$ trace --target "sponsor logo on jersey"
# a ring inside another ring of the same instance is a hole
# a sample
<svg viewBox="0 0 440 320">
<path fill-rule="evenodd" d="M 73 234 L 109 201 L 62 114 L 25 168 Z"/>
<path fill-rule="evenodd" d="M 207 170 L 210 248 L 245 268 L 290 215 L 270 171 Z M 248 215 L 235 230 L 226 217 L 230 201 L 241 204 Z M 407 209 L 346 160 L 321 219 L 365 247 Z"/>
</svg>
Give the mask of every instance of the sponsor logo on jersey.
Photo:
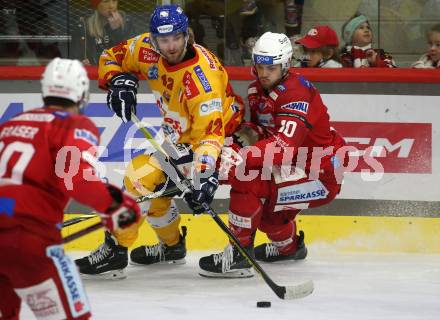
<svg viewBox="0 0 440 320">
<path fill-rule="evenodd" d="M 55 115 L 58 119 L 65 119 L 71 116 L 72 114 L 66 111 L 56 111 L 51 114 Z"/>
<path fill-rule="evenodd" d="M 313 88 L 313 87 L 312 83 L 304 78 L 305 77 L 299 76 L 298 78 L 301 84 L 307 88 L 309 89 Z"/>
<path fill-rule="evenodd" d="M 148 43 L 149 45 L 150 41 L 150 38 L 147 36 L 143 38 L 142 42 L 144 43 Z"/>
<path fill-rule="evenodd" d="M 92 145 L 97 146 L 98 144 L 98 137 L 88 130 L 84 129 L 74 129 L 74 137 L 75 139 L 79 139 L 87 142 Z"/>
<path fill-rule="evenodd" d="M 275 88 L 282 92 L 284 92 L 286 89 L 286 87 L 282 84 L 280 84 Z"/>
<path fill-rule="evenodd" d="M 147 74 L 147 78 L 151 80 L 158 79 L 158 69 L 157 65 L 155 65 L 151 66 L 148 70 Z"/>
<path fill-rule="evenodd" d="M 141 36 L 137 36 L 135 37 L 134 37 L 130 45 L 129 46 L 129 50 L 132 55 L 134 52 L 137 41 L 140 37 Z"/>
<path fill-rule="evenodd" d="M 248 95 L 253 94 L 259 93 L 258 92 L 256 87 L 249 87 L 248 90 Z"/>
<path fill-rule="evenodd" d="M 194 69 L 195 72 L 200 81 L 205 92 L 211 92 L 212 90 L 211 86 L 203 71 L 199 65 L 197 65 Z"/>
<path fill-rule="evenodd" d="M 217 69 L 216 65 L 214 61 L 211 57 L 210 55 L 205 48 L 199 45 L 193 45 L 200 50 L 207 61 L 209 65 L 210 69 L 214 70 L 218 70 Z"/>
<path fill-rule="evenodd" d="M 217 111 L 221 112 L 222 110 L 222 102 L 221 98 L 215 98 L 201 103 L 200 108 L 200 113 L 199 111 L 200 116 L 205 116 L 212 113 L 213 112 Z"/>
<path fill-rule="evenodd" d="M 267 114 L 258 113 L 257 117 L 258 117 L 259 124 L 264 125 L 262 126 L 274 127 L 274 120 L 272 114 L 269 113 Z"/>
<path fill-rule="evenodd" d="M 274 101 L 278 98 L 278 94 L 276 92 L 272 91 L 269 93 L 269 95 Z"/>
<path fill-rule="evenodd" d="M 116 65 L 118 64 L 114 61 L 107 61 L 103 64 L 106 65 Z"/>
<path fill-rule="evenodd" d="M 138 58 L 139 62 L 148 63 L 154 63 L 158 62 L 160 55 L 151 49 L 142 47 L 142 48 L 139 49 L 139 53 Z"/>
<path fill-rule="evenodd" d="M 256 64 L 263 64 L 272 65 L 273 63 L 273 57 L 271 56 L 266 56 L 254 54 L 253 56 L 255 65 Z"/>
<path fill-rule="evenodd" d="M 230 106 L 231 110 L 235 113 L 237 113 L 241 111 L 241 107 L 238 103 L 237 105 L 236 102 L 233 102 Z"/>
<path fill-rule="evenodd" d="M 300 202 L 309 202 L 314 200 L 323 199 L 327 197 L 328 191 L 320 181 L 312 181 L 304 183 L 290 186 L 283 187 L 278 189 L 278 193 L 277 204 L 289 203 Z"/>
<path fill-rule="evenodd" d="M 190 99 L 199 95 L 200 93 L 197 87 L 197 86 L 192 78 L 190 73 L 187 71 L 186 71 L 183 77 L 183 83 L 185 87 L 185 89 L 184 93 L 187 98 Z"/>
<path fill-rule="evenodd" d="M 20 115 L 19 115 L 11 119 L 10 121 L 26 121 L 45 122 L 50 122 L 54 120 L 55 118 L 56 117 L 52 114 L 46 114 L 25 113 Z"/>
<path fill-rule="evenodd" d="M 170 93 L 168 91 L 164 91 L 162 94 L 162 95 L 168 103 L 170 100 Z"/>
<path fill-rule="evenodd" d="M 54 264 L 57 269 L 59 276 L 67 296 L 68 303 L 73 316 L 75 318 L 87 313 L 91 310 L 90 309 L 76 266 L 69 257 L 64 254 L 62 247 L 58 245 L 50 246 L 46 249 L 46 255 L 53 260 Z"/>
<path fill-rule="evenodd" d="M 304 101 L 297 101 L 295 102 L 291 102 L 283 105 L 279 108 L 286 110 L 297 111 L 302 113 L 307 114 L 309 105 L 309 103 Z"/>
<path fill-rule="evenodd" d="M 0 215 L 5 214 L 10 217 L 14 214 L 14 209 L 16 200 L 12 198 L 0 197 Z M 0 180 L 1 182 L 1 178 Z"/>
</svg>

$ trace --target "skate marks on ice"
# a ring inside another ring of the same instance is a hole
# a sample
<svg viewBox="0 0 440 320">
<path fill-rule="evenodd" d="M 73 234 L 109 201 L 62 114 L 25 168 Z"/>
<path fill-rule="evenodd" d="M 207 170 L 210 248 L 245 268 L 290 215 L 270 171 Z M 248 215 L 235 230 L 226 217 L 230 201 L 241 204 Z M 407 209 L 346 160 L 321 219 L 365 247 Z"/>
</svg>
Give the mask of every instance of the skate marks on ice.
<svg viewBox="0 0 440 320">
<path fill-rule="evenodd" d="M 204 278 L 198 275 L 198 259 L 209 252 L 190 252 L 185 265 L 153 266 L 129 266 L 127 270 L 127 279 L 116 281 L 90 280 L 84 281 L 95 319 L 168 319 L 172 320 L 185 319 L 199 320 L 252 319 L 307 319 L 370 320 L 374 319 L 425 320 L 438 319 L 440 312 L 440 255 L 404 254 L 371 254 L 365 253 L 349 254 L 335 253 L 331 251 L 314 250 L 312 245 L 307 259 L 286 264 L 272 264 L 262 263 L 263 267 L 277 283 L 285 285 L 298 284 L 310 279 L 314 280 L 315 288 L 314 293 L 304 299 L 294 300 L 282 300 L 277 297 L 258 275 L 249 279 L 214 279 Z M 271 301 L 271 308 L 256 308 L 256 301 Z M 22 314 L 22 319 L 33 319 L 25 309 Z"/>
</svg>

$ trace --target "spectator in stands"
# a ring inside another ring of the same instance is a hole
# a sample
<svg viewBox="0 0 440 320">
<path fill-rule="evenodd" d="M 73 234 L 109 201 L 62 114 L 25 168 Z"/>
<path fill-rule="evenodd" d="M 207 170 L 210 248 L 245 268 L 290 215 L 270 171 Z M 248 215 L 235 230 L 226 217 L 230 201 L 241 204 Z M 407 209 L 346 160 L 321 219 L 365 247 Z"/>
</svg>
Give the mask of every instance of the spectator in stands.
<svg viewBox="0 0 440 320">
<path fill-rule="evenodd" d="M 356 68 L 369 67 L 387 67 L 391 68 L 396 67 L 395 63 L 391 55 L 382 49 L 374 49 L 372 46 L 373 34 L 367 17 L 358 13 L 357 13 L 344 24 L 342 28 L 342 37 L 346 46 L 342 49 L 341 56 L 341 62 L 344 67 L 352 67 Z"/>
<path fill-rule="evenodd" d="M 339 47 L 339 41 L 336 32 L 328 26 L 323 26 L 318 26 L 314 27 L 308 31 L 308 34 L 295 42 L 299 44 L 304 48 L 305 58 L 301 63 L 301 67 L 330 68 L 342 68 L 340 61 L 338 45 Z"/>
<path fill-rule="evenodd" d="M 423 55 L 415 62 L 410 66 L 413 68 L 440 68 L 440 24 L 435 24 L 427 33 L 427 37 L 428 47 L 426 53 Z"/>
<path fill-rule="evenodd" d="M 0 32 L 4 35 L 13 36 L 14 40 L 0 41 L 0 58 L 5 60 L 6 64 L 15 64 L 21 62 L 18 60 L 28 57 L 27 64 L 44 64 L 50 59 L 62 56 L 58 44 L 52 37 L 61 35 L 62 31 L 58 30 L 60 27 L 53 24 L 47 11 L 47 6 L 41 0 L 37 1 L 18 0 L 12 1 L 1 0 L 0 3 Z M 65 7 L 60 5 L 59 10 L 59 15 L 65 19 L 63 14 Z M 29 41 L 32 36 L 34 39 Z"/>
<path fill-rule="evenodd" d="M 99 57 L 103 50 L 110 48 L 123 41 L 136 35 L 133 22 L 124 12 L 118 9 L 118 0 L 90 0 L 90 6 L 94 9 L 94 13 L 88 17 L 81 17 L 72 35 L 71 56 L 82 61 L 86 65 L 97 65 L 99 61 Z"/>
<path fill-rule="evenodd" d="M 284 24 L 286 29 L 286 33 L 288 37 L 290 37 L 296 34 L 300 34 L 301 29 L 302 17 L 302 9 L 304 4 L 304 0 L 284 0 L 284 15 L 285 19 Z M 257 13 L 258 9 L 257 1 L 247 0 L 242 0 L 242 7 L 240 11 L 240 15 L 245 16 L 251 16 Z"/>
<path fill-rule="evenodd" d="M 251 53 L 254 45 L 258 37 L 266 31 L 274 31 L 275 26 L 273 19 L 277 16 L 273 9 L 273 0 L 260 0 L 258 1 L 242 0 L 242 7 L 239 14 L 243 17 L 241 32 L 241 39 L 243 54 L 242 59 L 250 61 Z M 303 6 L 305 0 L 283 0 L 284 14 L 284 21 L 285 33 L 291 40 L 293 45 L 301 31 Z M 269 28 L 267 27 L 267 23 L 269 23 Z"/>
</svg>

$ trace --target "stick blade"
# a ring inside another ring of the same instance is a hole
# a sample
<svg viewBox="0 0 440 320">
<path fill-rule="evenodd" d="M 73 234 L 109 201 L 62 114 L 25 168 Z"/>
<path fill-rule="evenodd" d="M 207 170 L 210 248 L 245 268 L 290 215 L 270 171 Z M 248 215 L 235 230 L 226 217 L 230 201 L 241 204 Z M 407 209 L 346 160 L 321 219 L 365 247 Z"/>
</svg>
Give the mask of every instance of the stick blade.
<svg viewBox="0 0 440 320">
<path fill-rule="evenodd" d="M 310 281 L 304 282 L 304 283 L 292 286 L 287 286 L 285 287 L 286 291 L 284 295 L 284 299 L 286 300 L 290 300 L 303 298 L 311 294 L 314 290 L 314 284 L 312 280 L 308 280 Z"/>
</svg>

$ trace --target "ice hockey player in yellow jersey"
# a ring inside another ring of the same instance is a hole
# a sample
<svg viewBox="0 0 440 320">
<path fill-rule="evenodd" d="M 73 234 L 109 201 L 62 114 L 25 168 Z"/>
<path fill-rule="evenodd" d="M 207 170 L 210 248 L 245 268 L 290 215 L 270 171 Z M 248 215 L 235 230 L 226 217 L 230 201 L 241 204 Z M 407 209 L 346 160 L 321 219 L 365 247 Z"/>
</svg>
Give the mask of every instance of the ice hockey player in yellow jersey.
<svg viewBox="0 0 440 320">
<path fill-rule="evenodd" d="M 215 55 L 200 45 L 188 43 L 188 19 L 181 8 L 176 5 L 163 5 L 155 8 L 150 21 L 150 32 L 139 35 L 105 51 L 100 57 L 99 68 L 99 86 L 108 90 L 107 105 L 125 122 L 130 121 L 132 112 L 136 112 L 136 97 L 139 79 L 145 78 L 154 95 L 163 117 L 162 129 L 167 138 L 174 147 L 178 164 L 193 164 L 196 191 L 185 196 L 185 200 L 195 213 L 201 212 L 200 203 L 206 201 L 211 202 L 218 185 L 216 173 L 216 162 L 224 142 L 225 136 L 231 135 L 241 122 L 244 115 L 244 107 L 241 98 L 233 93 L 227 73 Z M 152 200 L 149 204 L 146 219 L 155 231 L 159 240 L 157 244 L 138 247 L 131 251 L 130 256 L 132 263 L 147 265 L 157 263 L 184 263 L 186 252 L 185 239 L 186 229 L 182 228 L 182 235 L 179 230 L 180 216 L 172 197 L 161 197 Z M 82 274 L 107 278 L 124 277 L 122 270 L 127 266 L 128 258 L 127 247 L 133 244 L 138 235 L 138 225 L 122 232 L 111 235 L 107 233 L 105 243 L 87 257 L 75 260 Z M 143 154 L 134 158 L 128 166 L 124 181 L 127 191 L 136 196 L 141 196 L 173 184 L 170 178 L 160 169 L 160 165 L 155 156 Z"/>
</svg>

